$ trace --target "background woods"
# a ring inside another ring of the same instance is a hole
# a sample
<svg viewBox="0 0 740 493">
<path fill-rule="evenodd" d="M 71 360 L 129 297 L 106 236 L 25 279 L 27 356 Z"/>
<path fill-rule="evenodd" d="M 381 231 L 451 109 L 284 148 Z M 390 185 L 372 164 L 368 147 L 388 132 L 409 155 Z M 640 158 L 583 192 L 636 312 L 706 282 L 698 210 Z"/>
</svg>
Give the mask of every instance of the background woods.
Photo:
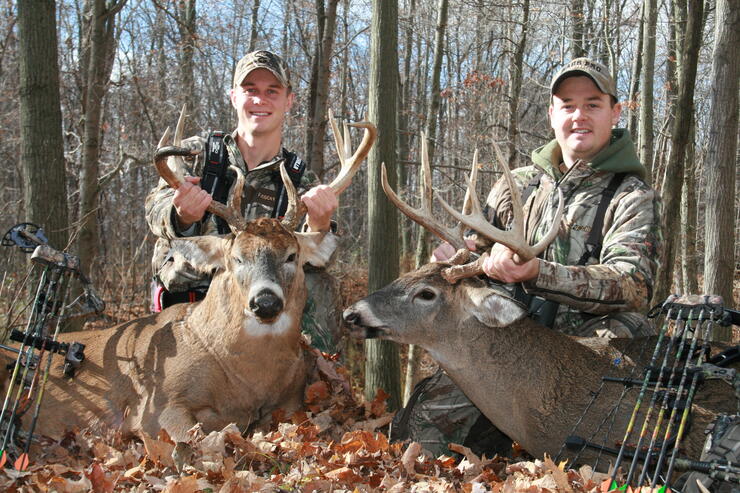
<svg viewBox="0 0 740 493">
<path fill-rule="evenodd" d="M 512 168 L 527 163 L 528 153 L 552 138 L 547 120 L 548 82 L 564 60 L 585 54 L 603 61 L 614 72 L 625 105 L 621 126 L 628 126 L 665 204 L 666 244 L 670 246 L 657 296 L 676 291 L 715 292 L 732 301 L 733 280 L 737 277 L 737 200 L 738 76 L 737 59 L 740 0 L 558 0 L 554 1 L 430 0 L 369 1 L 365 0 L 266 0 L 253 2 L 201 0 L 0 0 L 0 156 L 5 164 L 0 195 L 0 231 L 26 219 L 42 224 L 58 247 L 78 252 L 118 317 L 127 318 L 147 306 L 152 241 L 143 218 L 144 199 L 157 180 L 150 158 L 165 127 L 173 126 L 183 102 L 191 109 L 190 133 L 233 129 L 235 118 L 227 95 L 235 62 L 250 49 L 265 48 L 281 53 L 291 65 L 297 101 L 288 119 L 285 145 L 307 157 L 313 170 L 326 180 L 335 174 L 338 163 L 327 132 L 326 109 L 345 120 L 377 119 L 381 138 L 368 165 L 342 199 L 338 217 L 344 243 L 335 270 L 345 275 L 359 265 L 381 269 L 369 277 L 373 287 L 412 265 L 416 249 L 428 256 L 426 238 L 401 218 L 397 234 L 377 185 L 381 160 L 399 181 L 397 187 L 412 203 L 419 179 L 420 130 L 428 132 L 434 187 L 451 203 L 461 205 L 464 193 L 464 175 L 476 147 L 480 149 L 480 196 L 484 195 L 495 179 L 492 142 L 500 143 Z M 21 257 L 3 251 L 4 270 L 21 269 Z M 397 255 L 376 246 L 397 246 Z"/>
</svg>

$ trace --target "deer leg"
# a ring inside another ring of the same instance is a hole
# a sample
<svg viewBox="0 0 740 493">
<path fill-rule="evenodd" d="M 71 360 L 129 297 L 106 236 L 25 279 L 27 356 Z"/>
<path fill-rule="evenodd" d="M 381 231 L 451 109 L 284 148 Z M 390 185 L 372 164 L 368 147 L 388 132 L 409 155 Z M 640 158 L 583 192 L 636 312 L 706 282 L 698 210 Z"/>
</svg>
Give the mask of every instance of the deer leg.
<svg viewBox="0 0 740 493">
<path fill-rule="evenodd" d="M 190 411 L 181 407 L 166 407 L 159 415 L 156 423 L 151 423 L 155 426 L 145 426 L 145 431 L 157 433 L 159 429 L 165 429 L 173 440 L 178 441 L 185 441 L 189 438 L 187 432 L 198 422 Z"/>
</svg>

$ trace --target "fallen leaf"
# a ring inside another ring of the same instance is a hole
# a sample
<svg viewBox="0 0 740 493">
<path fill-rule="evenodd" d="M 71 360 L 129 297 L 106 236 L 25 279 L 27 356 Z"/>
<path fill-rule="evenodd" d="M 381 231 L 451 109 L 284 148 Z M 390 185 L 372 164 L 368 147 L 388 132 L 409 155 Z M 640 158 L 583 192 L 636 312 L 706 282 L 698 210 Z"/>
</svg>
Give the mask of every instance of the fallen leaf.
<svg viewBox="0 0 740 493">
<path fill-rule="evenodd" d="M 418 457 L 421 453 L 422 449 L 421 445 L 417 442 L 411 442 L 404 453 L 401 459 L 401 462 L 407 474 L 411 477 L 415 476 L 416 473 L 415 468 L 416 461 Z"/>
</svg>

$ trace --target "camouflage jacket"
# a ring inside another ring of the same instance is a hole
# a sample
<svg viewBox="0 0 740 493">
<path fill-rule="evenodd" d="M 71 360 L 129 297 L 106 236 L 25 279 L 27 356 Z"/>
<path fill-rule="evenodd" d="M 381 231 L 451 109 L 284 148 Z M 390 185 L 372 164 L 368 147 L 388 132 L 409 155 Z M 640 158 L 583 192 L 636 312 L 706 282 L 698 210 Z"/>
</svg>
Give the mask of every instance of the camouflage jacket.
<svg viewBox="0 0 740 493">
<path fill-rule="evenodd" d="M 609 147 L 601 152 L 590 163 L 578 162 L 563 174 L 560 170 L 561 154 L 557 141 L 553 141 L 532 153 L 534 165 L 516 169 L 512 173 L 521 193 L 536 174 L 544 172 L 539 186 L 524 203 L 526 238 L 532 245 L 544 236 L 552 224 L 558 204 L 558 196 L 554 189 L 555 183 L 562 189 L 565 205 L 558 236 L 541 255 L 539 276 L 522 284 L 527 293 L 560 303 L 553 328 L 575 335 L 592 335 L 599 328 L 594 326 L 598 315 L 609 314 L 638 325 L 642 324 L 650 302 L 662 239 L 660 227 L 660 202 L 657 192 L 642 180 L 646 169 L 640 164 L 628 133 L 621 129 L 614 129 Z M 577 265 L 586 248 L 586 244 L 603 192 L 614 175 L 621 172 L 627 173 L 608 206 L 604 217 L 602 246 L 598 258 L 589 258 L 585 265 Z M 511 222 L 511 195 L 502 179 L 495 184 L 487 200 L 489 220 L 499 228 Z M 612 335 L 629 336 L 640 335 L 641 330 L 626 332 L 606 326 Z M 644 326 L 648 333 L 653 329 Z"/>
<path fill-rule="evenodd" d="M 188 263 L 172 258 L 169 245 L 171 239 L 193 236 L 218 234 L 216 217 L 209 213 L 204 221 L 197 222 L 185 231 L 179 229 L 172 201 L 175 192 L 160 178 L 158 186 L 151 191 L 146 200 L 146 219 L 151 230 L 158 238 L 154 250 L 152 261 L 153 272 L 169 291 L 180 291 L 207 286 L 210 282 L 210 278 L 200 276 L 188 267 Z M 278 165 L 288 152 L 284 149 L 271 160 L 263 163 L 249 171 L 234 139 L 234 133 L 224 138 L 230 165 L 241 169 L 246 178 L 242 198 L 242 212 L 247 220 L 273 216 L 278 186 L 281 182 Z M 193 159 L 178 161 L 184 164 L 183 174 L 193 176 L 202 176 L 202 161 L 200 155 Z M 316 176 L 307 169 L 303 175 L 297 191 L 301 194 L 318 183 Z M 200 136 L 194 136 L 182 141 L 182 147 L 202 151 L 206 144 L 206 139 Z M 230 170 L 226 173 L 230 183 L 234 182 L 235 172 Z M 230 185 L 229 194 L 230 199 L 234 188 Z"/>
</svg>

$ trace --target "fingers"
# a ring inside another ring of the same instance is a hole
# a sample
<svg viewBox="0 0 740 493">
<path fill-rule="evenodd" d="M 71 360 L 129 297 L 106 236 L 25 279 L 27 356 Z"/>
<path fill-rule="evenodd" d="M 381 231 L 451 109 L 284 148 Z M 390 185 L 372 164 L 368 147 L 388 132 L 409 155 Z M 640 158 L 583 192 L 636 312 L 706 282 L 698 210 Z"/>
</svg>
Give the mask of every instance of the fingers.
<svg viewBox="0 0 740 493">
<path fill-rule="evenodd" d="M 212 201 L 212 197 L 197 184 L 201 181 L 199 177 L 186 177 L 185 180 L 175 192 L 173 199 L 173 204 L 181 226 L 186 228 L 197 221 L 201 220 L 207 208 Z"/>
<path fill-rule="evenodd" d="M 446 261 L 453 256 L 456 252 L 455 248 L 447 242 L 444 242 L 437 247 L 432 253 L 431 260 L 433 262 L 437 262 Z"/>
<path fill-rule="evenodd" d="M 489 257 L 484 261 L 482 267 L 485 274 L 492 278 L 508 283 L 513 283 L 526 281 L 537 278 L 539 272 L 539 259 L 535 258 L 522 263 L 518 263 L 519 259 L 515 252 L 500 244 L 496 244 L 491 250 Z"/>
<path fill-rule="evenodd" d="M 326 185 L 319 185 L 307 191 L 300 199 L 306 205 L 307 211 L 307 223 L 310 231 L 328 231 L 330 228 L 331 218 L 338 207 L 338 198 L 332 189 Z"/>
</svg>

